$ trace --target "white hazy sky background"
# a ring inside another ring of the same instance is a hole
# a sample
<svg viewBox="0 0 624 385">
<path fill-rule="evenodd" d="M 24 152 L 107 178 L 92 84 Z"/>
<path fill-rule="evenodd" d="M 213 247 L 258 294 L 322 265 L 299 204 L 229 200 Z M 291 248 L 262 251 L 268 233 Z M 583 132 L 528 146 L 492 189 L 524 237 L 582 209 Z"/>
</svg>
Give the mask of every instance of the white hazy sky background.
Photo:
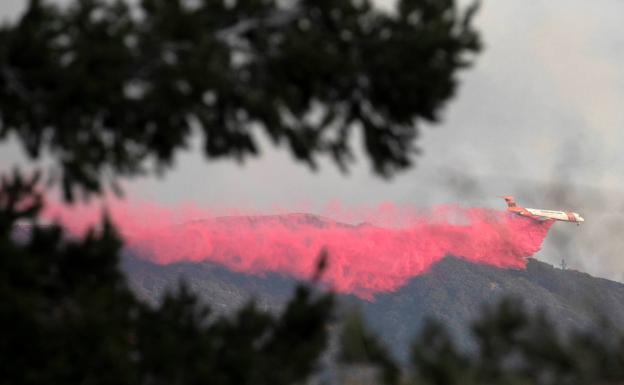
<svg viewBox="0 0 624 385">
<path fill-rule="evenodd" d="M 206 207 L 234 207 L 264 212 L 298 210 L 304 207 L 316 213 L 334 201 L 352 207 L 390 202 L 424 207 L 441 203 L 455 203 L 503 209 L 504 203 L 497 196 L 511 194 L 528 207 L 577 210 L 588 219 L 580 228 L 563 222 L 555 225 L 537 258 L 558 265 L 564 257 L 569 267 L 612 279 L 624 280 L 624 174 L 621 167 L 624 158 L 624 2 L 617 0 L 586 1 L 574 0 L 485 0 L 475 21 L 486 45 L 474 67 L 462 73 L 457 96 L 445 108 L 442 124 L 423 128 L 418 144 L 424 150 L 413 168 L 388 181 L 373 175 L 366 160 L 358 150 L 358 160 L 348 175 L 341 174 L 334 165 L 324 161 L 320 171 L 312 172 L 303 165 L 294 163 L 285 149 L 274 149 L 263 139 L 262 156 L 241 166 L 231 161 L 206 162 L 198 151 L 179 154 L 175 169 L 161 178 L 149 177 L 133 180 L 125 185 L 130 197 L 171 205 L 190 202 Z M 25 163 L 21 151 L 14 143 L 0 145 L 0 168 Z M 26 0 L 1 0 L 0 19 L 13 20 L 25 4 Z M 393 1 L 379 0 L 379 5 L 390 8 Z M 361 146 L 357 137 L 354 142 L 357 151 Z"/>
</svg>

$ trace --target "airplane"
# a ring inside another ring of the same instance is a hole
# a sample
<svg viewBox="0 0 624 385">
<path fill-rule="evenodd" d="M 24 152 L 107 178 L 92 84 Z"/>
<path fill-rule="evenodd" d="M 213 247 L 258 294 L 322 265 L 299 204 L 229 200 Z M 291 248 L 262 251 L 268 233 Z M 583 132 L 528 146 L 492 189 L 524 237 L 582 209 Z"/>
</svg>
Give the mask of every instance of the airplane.
<svg viewBox="0 0 624 385">
<path fill-rule="evenodd" d="M 578 226 L 582 222 L 584 222 L 584 218 L 579 214 L 575 212 L 554 211 L 550 210 L 535 209 L 518 206 L 512 196 L 503 196 L 508 206 L 507 210 L 512 213 L 539 221 L 558 220 L 558 221 L 575 222 Z"/>
</svg>

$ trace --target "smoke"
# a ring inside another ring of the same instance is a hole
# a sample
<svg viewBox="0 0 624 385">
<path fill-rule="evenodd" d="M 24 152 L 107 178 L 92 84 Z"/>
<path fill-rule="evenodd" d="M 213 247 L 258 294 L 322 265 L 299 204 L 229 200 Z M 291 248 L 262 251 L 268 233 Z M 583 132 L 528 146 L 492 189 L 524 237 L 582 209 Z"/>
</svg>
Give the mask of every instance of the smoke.
<svg viewBox="0 0 624 385">
<path fill-rule="evenodd" d="M 323 276 L 324 282 L 338 292 L 354 294 L 371 300 L 376 293 L 396 290 L 413 277 L 425 272 L 438 261 L 449 254 L 475 262 L 506 268 L 524 268 L 527 259 L 539 250 L 551 224 L 514 216 L 502 211 L 454 206 L 439 206 L 426 211 L 402 210 L 401 220 L 393 224 L 388 219 L 398 208 L 388 204 L 367 212 L 366 223 L 348 224 L 324 217 L 307 214 L 260 215 L 219 217 L 208 211 L 189 207 L 182 209 L 170 210 L 154 206 L 117 203 L 108 207 L 110 217 L 120 230 L 130 251 L 140 257 L 162 264 L 187 261 L 194 262 L 211 261 L 238 272 L 260 275 L 271 272 L 306 279 L 312 276 L 320 250 L 325 249 L 329 252 L 329 265 Z M 60 205 L 51 205 L 44 216 L 58 219 L 74 233 L 84 231 L 97 217 L 97 211 L 90 207 L 69 210 Z"/>
<path fill-rule="evenodd" d="M 519 204 L 525 207 L 579 212 L 586 220 L 580 227 L 569 223 L 560 223 L 556 224 L 543 244 L 538 259 L 558 267 L 564 263 L 567 268 L 618 281 L 624 281 L 624 261 L 621 257 L 624 246 L 624 202 L 622 189 L 617 185 L 610 185 L 604 181 L 595 185 L 589 184 L 584 179 L 575 177 L 582 167 L 579 163 L 588 164 L 587 158 L 573 143 L 564 143 L 564 149 L 556 154 L 557 161 L 553 167 L 551 179 L 543 181 L 524 178 L 499 178 L 491 176 L 477 176 L 455 169 L 444 169 L 439 172 L 440 183 L 444 185 L 449 199 L 476 204 L 489 205 L 496 201 L 499 207 L 504 207 L 504 202 L 496 195 L 513 195 Z"/>
</svg>

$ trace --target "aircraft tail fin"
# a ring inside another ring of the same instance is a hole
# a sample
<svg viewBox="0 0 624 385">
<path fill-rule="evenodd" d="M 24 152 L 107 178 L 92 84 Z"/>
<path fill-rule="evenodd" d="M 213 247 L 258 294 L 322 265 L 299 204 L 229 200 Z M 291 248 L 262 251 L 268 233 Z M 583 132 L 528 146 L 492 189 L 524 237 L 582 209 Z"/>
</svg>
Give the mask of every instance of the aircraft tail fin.
<svg viewBox="0 0 624 385">
<path fill-rule="evenodd" d="M 510 208 L 512 207 L 516 207 L 517 205 L 513 197 L 514 196 L 506 196 L 502 197 L 504 198 L 506 202 L 508 207 Z"/>
</svg>

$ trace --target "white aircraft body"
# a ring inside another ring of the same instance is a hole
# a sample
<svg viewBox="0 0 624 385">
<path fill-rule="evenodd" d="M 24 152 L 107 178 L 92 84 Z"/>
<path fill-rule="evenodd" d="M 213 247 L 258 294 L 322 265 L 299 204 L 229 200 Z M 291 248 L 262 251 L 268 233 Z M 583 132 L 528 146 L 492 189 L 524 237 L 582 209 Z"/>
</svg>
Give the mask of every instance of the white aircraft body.
<svg viewBox="0 0 624 385">
<path fill-rule="evenodd" d="M 574 222 L 578 224 L 584 222 L 584 218 L 579 214 L 575 212 L 560 211 L 526 208 L 517 205 L 513 197 L 511 196 L 506 196 L 504 198 L 508 206 L 508 211 L 518 215 L 528 217 L 532 219 L 541 221 L 554 220 L 570 222 Z"/>
</svg>

